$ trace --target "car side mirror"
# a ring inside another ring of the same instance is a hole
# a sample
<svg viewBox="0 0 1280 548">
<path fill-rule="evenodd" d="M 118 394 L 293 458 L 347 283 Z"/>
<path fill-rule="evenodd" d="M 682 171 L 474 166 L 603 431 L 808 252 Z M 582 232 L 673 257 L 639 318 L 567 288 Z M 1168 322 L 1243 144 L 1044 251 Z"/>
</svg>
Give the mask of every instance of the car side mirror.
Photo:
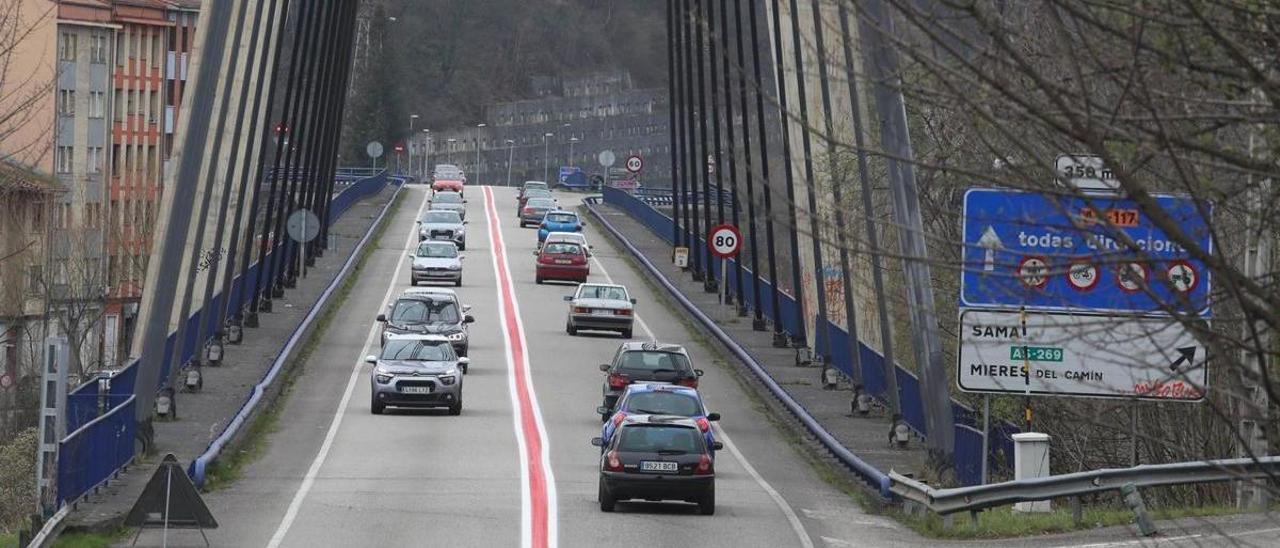
<svg viewBox="0 0 1280 548">
<path fill-rule="evenodd" d="M 465 366 L 469 365 L 471 361 L 468 357 L 459 357 L 458 360 L 459 365 Z"/>
<path fill-rule="evenodd" d="M 700 377 L 704 374 L 703 370 L 699 369 L 695 369 L 694 371 L 696 376 Z"/>
<path fill-rule="evenodd" d="M 369 355 L 365 357 L 365 363 L 372 364 L 376 364 L 377 360 L 378 359 L 376 355 Z"/>
<path fill-rule="evenodd" d="M 604 447 L 604 441 L 602 437 L 593 437 L 590 441 L 592 446 L 600 447 Z"/>
<path fill-rule="evenodd" d="M 635 298 L 631 298 L 630 301 L 633 305 L 637 304 L 637 299 Z"/>
<path fill-rule="evenodd" d="M 570 302 L 574 301 L 574 297 L 571 295 L 566 295 L 564 296 L 563 297 L 563 301 Z"/>
<path fill-rule="evenodd" d="M 713 441 L 715 442 L 712 442 L 712 449 L 715 450 L 722 450 L 724 446 L 722 442 L 717 441 Z"/>
<path fill-rule="evenodd" d="M 463 304 L 462 306 L 462 310 L 464 313 L 468 312 L 472 309 L 472 305 L 467 304 Z"/>
<path fill-rule="evenodd" d="M 535 256 L 539 255 L 539 251 L 537 250 L 532 251 L 532 253 Z"/>
<path fill-rule="evenodd" d="M 464 323 L 473 323 L 475 322 L 475 318 L 471 315 L 467 314 L 464 318 Z"/>
<path fill-rule="evenodd" d="M 712 412 L 714 413 L 709 413 L 707 416 L 707 420 L 710 421 L 718 421 L 721 419 L 721 415 L 718 413 L 716 413 Z"/>
<path fill-rule="evenodd" d="M 460 260 L 461 260 L 465 259 L 465 255 L 461 254 L 459 254 L 457 258 Z"/>
<path fill-rule="evenodd" d="M 596 408 L 596 413 L 600 415 L 606 415 L 610 414 L 611 410 L 610 408 L 604 406 L 600 406 Z"/>
<path fill-rule="evenodd" d="M 380 314 L 376 317 L 376 321 L 380 323 L 388 321 L 387 320 L 385 314 Z"/>
<path fill-rule="evenodd" d="M 610 364 L 600 364 L 599 368 L 601 372 L 606 372 L 610 369 Z"/>
<path fill-rule="evenodd" d="M 469 224 L 469 221 L 468 220 L 464 220 L 463 219 L 462 224 L 466 225 L 464 224 Z"/>
</svg>

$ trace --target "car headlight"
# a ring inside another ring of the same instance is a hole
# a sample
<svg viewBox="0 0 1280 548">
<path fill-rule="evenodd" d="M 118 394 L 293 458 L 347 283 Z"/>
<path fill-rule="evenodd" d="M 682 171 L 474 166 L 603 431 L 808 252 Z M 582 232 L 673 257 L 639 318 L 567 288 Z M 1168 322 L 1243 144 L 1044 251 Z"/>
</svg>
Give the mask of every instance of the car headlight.
<svg viewBox="0 0 1280 548">
<path fill-rule="evenodd" d="M 463 267 L 459 264 L 452 264 L 447 267 L 450 270 L 461 270 L 462 268 Z"/>
<path fill-rule="evenodd" d="M 460 228 L 455 231 L 455 234 L 460 235 L 464 235 L 465 233 L 465 228 Z"/>
<path fill-rule="evenodd" d="M 377 372 L 375 375 L 375 379 L 378 384 L 386 384 L 390 382 L 393 376 L 387 373 L 381 372 Z"/>
<path fill-rule="evenodd" d="M 459 341 L 463 340 L 467 335 L 463 332 L 459 332 L 453 333 L 447 336 L 450 341 Z"/>
<path fill-rule="evenodd" d="M 457 379 L 456 374 L 451 375 L 443 375 L 438 378 L 441 384 L 446 386 L 453 385 Z"/>
</svg>

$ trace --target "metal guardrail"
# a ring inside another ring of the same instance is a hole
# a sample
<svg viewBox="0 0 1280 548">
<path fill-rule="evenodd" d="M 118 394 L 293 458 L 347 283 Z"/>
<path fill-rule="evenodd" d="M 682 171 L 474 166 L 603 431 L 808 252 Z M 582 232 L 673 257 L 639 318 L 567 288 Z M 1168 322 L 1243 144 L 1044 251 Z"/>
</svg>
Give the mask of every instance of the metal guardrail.
<svg viewBox="0 0 1280 548">
<path fill-rule="evenodd" d="M 384 207 L 341 268 L 300 323 L 289 336 L 267 371 L 259 382 L 253 386 L 247 399 L 224 429 L 209 445 L 203 453 L 191 462 L 188 473 L 198 487 L 205 483 L 207 466 L 219 456 L 224 447 L 233 439 L 255 411 L 263 396 L 279 374 L 302 336 L 319 315 L 321 309 L 327 304 L 330 297 L 352 270 L 362 251 L 385 218 L 396 197 L 394 195 Z M 365 187 L 354 187 L 340 195 L 351 199 L 339 207 L 338 199 L 334 199 L 332 219 L 337 219 L 355 200 L 371 194 L 384 188 L 389 179 L 384 172 L 367 180 L 376 181 Z M 403 178 L 392 177 L 396 182 L 396 195 L 403 189 Z"/>
<path fill-rule="evenodd" d="M 891 497 L 889 476 L 858 457 L 836 439 L 772 378 L 753 356 L 724 331 L 676 288 L 663 273 L 623 236 L 621 232 L 593 207 L 599 201 L 594 196 L 585 200 L 589 210 L 596 218 L 671 295 L 705 328 L 736 357 L 747 366 L 779 402 L 792 413 L 819 442 L 843 464 L 865 480 L 885 498 Z"/>
<path fill-rule="evenodd" d="M 941 515 L 967 511 L 973 511 L 1020 502 L 1036 501 L 1116 490 L 1127 484 L 1144 487 L 1220 482 L 1249 479 L 1272 479 L 1280 475 L 1280 455 L 1256 459 L 1244 458 L 1136 466 L 1131 468 L 1105 469 L 968 487 L 937 489 L 892 471 L 888 473 L 890 491 L 904 499 L 918 503 Z"/>
</svg>

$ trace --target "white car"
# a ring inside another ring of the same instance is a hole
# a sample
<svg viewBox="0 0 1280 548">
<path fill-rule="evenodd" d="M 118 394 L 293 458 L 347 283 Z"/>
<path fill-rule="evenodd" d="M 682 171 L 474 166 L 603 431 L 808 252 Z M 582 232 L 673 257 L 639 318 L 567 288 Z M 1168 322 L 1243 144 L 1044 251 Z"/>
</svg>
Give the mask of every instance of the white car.
<svg viewBox="0 0 1280 548">
<path fill-rule="evenodd" d="M 553 242 L 566 242 L 578 244 L 586 250 L 589 258 L 592 254 L 592 246 L 588 244 L 584 233 L 577 232 L 550 232 L 542 244 Z"/>
</svg>

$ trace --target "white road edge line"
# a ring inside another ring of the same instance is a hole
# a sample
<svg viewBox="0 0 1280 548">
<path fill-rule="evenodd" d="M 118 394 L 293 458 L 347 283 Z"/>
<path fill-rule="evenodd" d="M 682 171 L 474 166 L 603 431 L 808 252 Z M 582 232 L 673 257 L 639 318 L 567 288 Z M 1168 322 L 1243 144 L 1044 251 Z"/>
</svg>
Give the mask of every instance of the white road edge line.
<svg viewBox="0 0 1280 548">
<path fill-rule="evenodd" d="M 540 466 L 543 470 L 547 502 L 547 546 L 558 547 L 558 498 L 555 477 L 550 462 L 550 446 L 533 382 L 533 373 L 530 361 L 531 350 L 527 342 L 509 261 L 502 224 L 497 218 L 496 194 L 491 186 L 484 188 L 484 206 L 487 228 L 492 225 L 497 235 L 497 241 L 490 241 L 491 248 L 501 247 L 503 259 L 515 322 L 518 328 L 521 347 L 523 351 L 526 386 L 535 424 L 541 439 Z M 524 436 L 521 420 L 522 416 L 514 370 L 516 366 L 506 326 L 506 310 L 501 298 L 501 280 L 497 252 L 490 253 L 495 275 L 495 288 L 498 292 L 499 301 L 497 306 L 504 339 L 508 374 L 509 395 L 511 399 L 513 426 L 518 443 L 519 455 L 521 461 L 522 523 L 521 546 L 527 548 L 532 547 L 532 497 L 528 475 L 529 468 L 527 442 Z M 493 219 L 489 208 L 489 200 L 493 201 Z"/>
<path fill-rule="evenodd" d="M 1053 548 L 1115 548 L 1127 546 L 1150 546 L 1203 538 L 1209 536 L 1201 533 L 1179 536 L 1148 539 L 1139 539 L 1078 545 L 1060 545 Z M 1222 538 L 1229 540 L 1241 537 L 1280 532 L 1280 527 L 1274 528 L 1259 529 L 1221 533 Z"/>
<path fill-rule="evenodd" d="M 379 325 L 375 322 L 371 327 L 362 350 L 356 360 L 342 398 L 336 410 L 322 445 L 307 471 L 278 527 L 267 545 L 268 548 L 278 548 L 282 543 L 297 515 L 303 502 L 312 486 L 318 473 L 327 457 L 345 414 L 363 365 L 364 356 L 368 353 L 377 335 Z M 397 286 L 404 270 L 401 265 L 407 256 L 402 252 L 396 263 L 396 267 L 385 294 L 380 302 L 379 309 L 386 305 Z M 411 248 L 416 231 L 410 230 L 405 242 L 404 252 Z M 420 218 L 426 206 L 428 194 L 424 194 L 415 218 Z"/>
<path fill-rule="evenodd" d="M 755 481 L 770 497 L 783 513 L 804 548 L 814 548 L 814 543 L 799 517 L 791 506 L 781 495 L 748 461 L 733 442 L 725 430 L 718 424 L 712 424 L 717 436 L 740 464 Z M 648 339 L 655 340 L 656 336 L 639 314 L 635 313 L 636 321 L 645 333 Z M 592 261 L 609 283 L 616 283 L 600 261 L 593 254 Z"/>
</svg>

